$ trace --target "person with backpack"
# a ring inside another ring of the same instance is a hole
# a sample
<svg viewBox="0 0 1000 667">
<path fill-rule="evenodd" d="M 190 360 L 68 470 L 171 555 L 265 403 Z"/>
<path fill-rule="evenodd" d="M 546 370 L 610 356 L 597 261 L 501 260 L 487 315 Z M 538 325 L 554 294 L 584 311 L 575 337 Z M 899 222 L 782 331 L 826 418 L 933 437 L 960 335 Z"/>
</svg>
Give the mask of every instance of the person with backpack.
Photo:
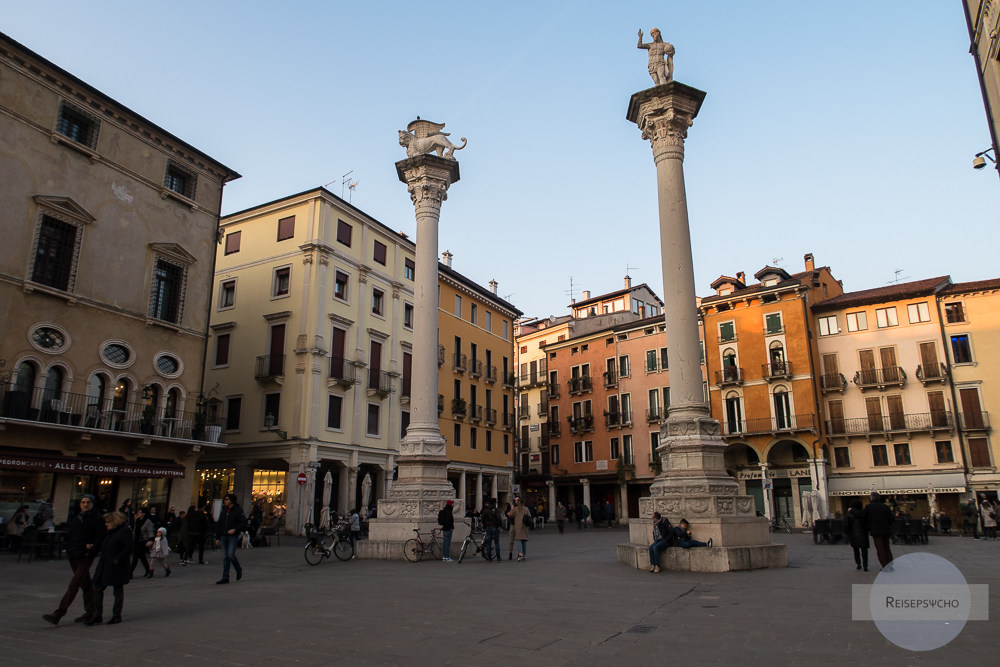
<svg viewBox="0 0 1000 667">
<path fill-rule="evenodd" d="M 653 512 L 653 541 L 649 548 L 650 572 L 659 573 L 661 570 L 659 566 L 659 558 L 661 550 L 669 547 L 674 535 L 670 521 L 658 512 Z"/>
<path fill-rule="evenodd" d="M 454 529 L 454 519 L 453 515 L 454 505 L 454 500 L 448 499 L 444 507 L 439 512 L 437 518 L 438 525 L 442 527 L 442 543 L 443 562 L 452 562 L 453 560 L 450 556 L 450 549 L 452 537 Z"/>
</svg>

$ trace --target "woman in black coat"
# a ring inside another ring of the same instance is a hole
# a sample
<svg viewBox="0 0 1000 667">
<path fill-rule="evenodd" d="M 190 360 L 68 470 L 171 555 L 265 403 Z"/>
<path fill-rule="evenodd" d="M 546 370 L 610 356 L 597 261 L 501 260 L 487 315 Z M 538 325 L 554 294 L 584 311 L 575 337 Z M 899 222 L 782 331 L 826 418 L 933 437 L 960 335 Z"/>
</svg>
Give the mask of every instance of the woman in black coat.
<svg viewBox="0 0 1000 667">
<path fill-rule="evenodd" d="M 861 500 L 853 500 L 845 518 L 845 526 L 850 545 L 853 549 L 855 562 L 858 570 L 868 571 L 868 560 L 869 540 L 867 526 L 864 519 Z"/>
<path fill-rule="evenodd" d="M 105 516 L 107 535 L 102 545 L 99 561 L 94 574 L 94 605 L 92 617 L 84 624 L 88 626 L 102 623 L 104 589 L 113 586 L 114 600 L 112 615 L 107 624 L 120 623 L 124 600 L 124 587 L 129 581 L 131 573 L 130 568 L 130 561 L 133 549 L 133 537 L 129 528 L 126 515 L 122 512 L 113 512 Z"/>
</svg>

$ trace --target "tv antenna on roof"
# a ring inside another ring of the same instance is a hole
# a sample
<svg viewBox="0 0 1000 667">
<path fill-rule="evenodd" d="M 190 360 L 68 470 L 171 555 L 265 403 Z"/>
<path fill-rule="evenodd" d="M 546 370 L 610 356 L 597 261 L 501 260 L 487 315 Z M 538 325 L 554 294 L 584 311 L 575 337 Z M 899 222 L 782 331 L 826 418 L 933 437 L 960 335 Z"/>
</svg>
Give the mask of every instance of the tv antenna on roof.
<svg viewBox="0 0 1000 667">
<path fill-rule="evenodd" d="M 575 302 L 575 296 L 576 292 L 573 281 L 573 277 L 570 275 L 570 286 L 569 290 L 564 291 L 564 293 L 571 297 L 571 301 Z"/>
<path fill-rule="evenodd" d="M 342 176 L 342 190 L 341 197 L 343 200 L 345 193 L 345 188 L 347 191 L 347 195 L 349 203 L 354 190 L 358 185 L 359 181 L 347 177 L 353 172 L 353 169 Z M 331 181 L 323 186 L 324 189 L 336 181 Z"/>
<path fill-rule="evenodd" d="M 894 279 L 887 282 L 887 284 L 894 284 L 898 285 L 901 280 L 908 280 L 910 277 L 900 277 L 900 274 L 904 272 L 904 269 L 896 269 L 894 272 Z"/>
<path fill-rule="evenodd" d="M 783 257 L 774 257 L 776 258 L 772 258 L 772 266 L 779 267 L 780 267 L 780 261 L 781 263 L 783 261 Z"/>
<path fill-rule="evenodd" d="M 629 266 L 627 263 L 626 268 L 626 277 L 630 277 L 630 271 L 633 269 L 637 269 L 641 267 L 633 266 Z"/>
</svg>

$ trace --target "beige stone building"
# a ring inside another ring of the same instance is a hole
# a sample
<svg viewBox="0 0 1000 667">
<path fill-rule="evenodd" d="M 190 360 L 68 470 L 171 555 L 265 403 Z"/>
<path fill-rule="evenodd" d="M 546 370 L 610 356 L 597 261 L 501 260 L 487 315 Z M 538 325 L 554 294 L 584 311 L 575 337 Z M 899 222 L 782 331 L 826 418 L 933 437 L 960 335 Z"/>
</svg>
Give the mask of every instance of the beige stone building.
<svg viewBox="0 0 1000 667">
<path fill-rule="evenodd" d="M 988 165 L 995 169 L 1000 168 L 996 161 L 1000 144 L 998 140 L 998 127 L 1000 127 L 1000 7 L 991 0 L 962 0 L 970 37 L 970 52 L 973 57 L 983 99 L 991 144 L 989 154 L 977 156 L 977 169 Z"/>
<path fill-rule="evenodd" d="M 116 509 L 125 498 L 158 506 L 162 515 L 169 504 L 185 509 L 191 497 L 196 459 L 217 431 L 197 418 L 221 198 L 224 184 L 239 176 L 235 172 L 10 38 L 0 34 L 0 205 L 4 211 L 0 267 L 0 512 L 7 514 L 19 502 L 53 497 L 57 523 L 66 519 L 80 494 L 94 493 L 104 508 Z"/>
</svg>

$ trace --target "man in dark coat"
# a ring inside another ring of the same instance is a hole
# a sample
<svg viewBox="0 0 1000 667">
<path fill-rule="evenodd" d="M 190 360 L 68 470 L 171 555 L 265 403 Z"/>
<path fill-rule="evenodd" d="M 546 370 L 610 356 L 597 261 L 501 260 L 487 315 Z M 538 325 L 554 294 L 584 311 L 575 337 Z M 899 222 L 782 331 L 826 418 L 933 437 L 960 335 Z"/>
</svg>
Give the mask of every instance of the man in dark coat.
<svg viewBox="0 0 1000 667">
<path fill-rule="evenodd" d="M 124 585 L 128 584 L 131 577 L 130 560 L 133 548 L 133 537 L 127 522 L 127 516 L 121 512 L 113 512 L 105 516 L 107 535 L 101 547 L 100 558 L 93 577 L 95 589 L 93 616 L 84 624 L 90 626 L 101 623 L 103 619 L 103 602 L 104 590 L 109 586 L 113 588 L 114 598 L 112 617 L 107 621 L 108 625 L 121 623 L 124 598 Z"/>
<path fill-rule="evenodd" d="M 245 514 L 238 504 L 236 494 L 230 493 L 223 498 L 223 507 L 216 525 L 217 544 L 221 547 L 223 554 L 223 577 L 215 584 L 229 584 L 230 566 L 235 568 L 237 581 L 241 579 L 243 571 L 236 555 L 236 550 L 247 522 Z"/>
<path fill-rule="evenodd" d="M 90 573 L 90 568 L 96 555 L 100 550 L 105 534 L 105 525 L 102 517 L 95 509 L 95 498 L 88 493 L 79 500 L 80 512 L 69 521 L 66 546 L 67 559 L 73 571 L 69 586 L 58 607 L 52 614 L 43 614 L 43 619 L 55 626 L 66 613 L 81 588 L 83 592 L 85 610 L 83 615 L 75 619 L 75 622 L 85 622 L 91 618 L 94 608 L 93 584 Z"/>
<path fill-rule="evenodd" d="M 860 498 L 852 501 L 845 517 L 845 529 L 854 554 L 857 569 L 868 571 L 868 562 L 869 540 L 868 531 L 864 520 L 862 504 Z"/>
<path fill-rule="evenodd" d="M 893 560 L 890 545 L 891 530 L 894 519 L 891 509 L 885 503 L 882 497 L 876 492 L 871 492 L 871 501 L 865 508 L 863 512 L 863 519 L 874 544 L 881 567 L 885 569 Z"/>
</svg>

